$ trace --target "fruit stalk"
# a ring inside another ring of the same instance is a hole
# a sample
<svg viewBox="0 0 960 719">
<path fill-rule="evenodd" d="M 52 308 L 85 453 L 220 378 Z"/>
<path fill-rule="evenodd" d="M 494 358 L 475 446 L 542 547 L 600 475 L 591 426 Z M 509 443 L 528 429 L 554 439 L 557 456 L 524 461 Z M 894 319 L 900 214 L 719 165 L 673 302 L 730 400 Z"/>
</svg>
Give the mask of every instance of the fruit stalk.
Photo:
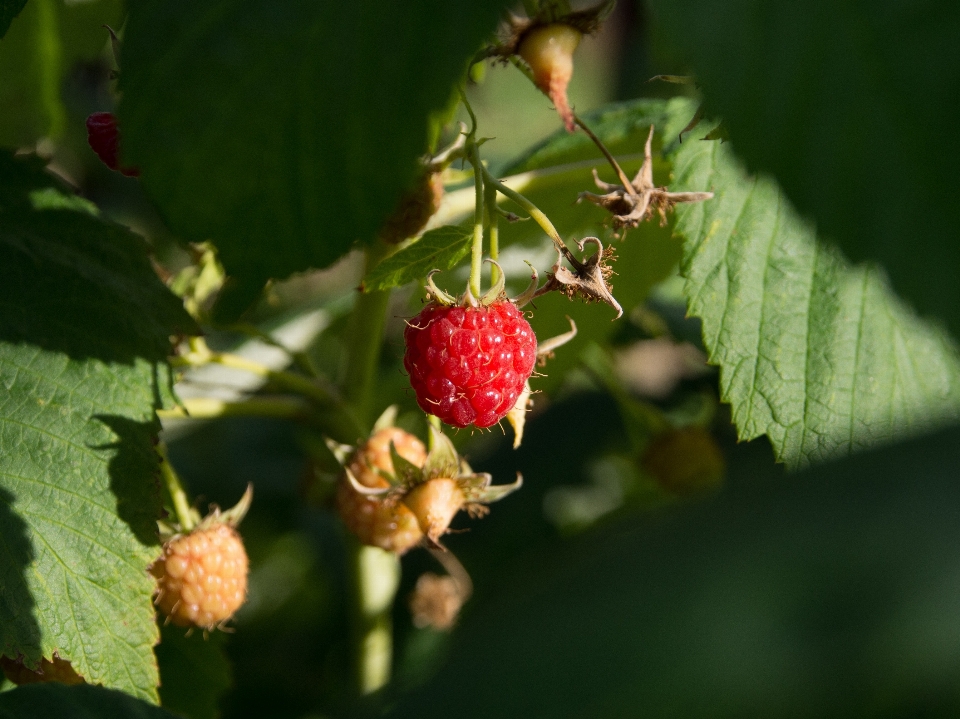
<svg viewBox="0 0 960 719">
<path fill-rule="evenodd" d="M 470 292 L 478 299 L 481 295 L 481 283 L 483 244 L 484 198 L 483 166 L 480 160 L 478 147 L 472 137 L 468 144 L 468 153 L 469 159 L 474 168 L 476 201 L 472 244 L 471 267 L 469 282 Z"/>
<path fill-rule="evenodd" d="M 400 578 L 400 564 L 396 555 L 376 547 L 362 545 L 351 537 L 351 562 L 355 600 L 353 607 L 353 626 L 354 666 L 356 685 L 360 695 L 367 695 L 385 686 L 390 681 L 392 658 L 392 627 L 391 612 Z"/>
<path fill-rule="evenodd" d="M 156 450 L 160 458 L 160 472 L 166 488 L 170 496 L 176 516 L 182 531 L 187 532 L 191 531 L 196 525 L 192 508 L 178 476 L 172 466 L 165 443 L 161 442 L 156 445 Z"/>
<path fill-rule="evenodd" d="M 497 205 L 497 188 L 491 184 L 484 183 L 484 201 L 486 212 L 486 219 L 488 236 L 489 254 L 491 260 L 497 260 L 499 256 L 499 213 Z M 491 285 L 496 285 L 499 278 L 499 266 L 491 263 Z"/>
<path fill-rule="evenodd" d="M 390 681 L 392 650 L 392 634 L 391 611 L 399 580 L 399 563 L 395 555 L 375 547 L 363 546 L 351 538 L 348 551 L 352 575 L 352 625 L 355 685 L 362 696 L 385 686 Z M 364 429 L 369 428 L 371 409 L 386 312 L 390 293 L 386 291 L 360 292 L 352 314 L 350 339 L 347 351 L 347 368 L 344 383 L 344 394 Z M 387 250 L 381 242 L 366 251 L 365 271 L 373 267 Z"/>
</svg>

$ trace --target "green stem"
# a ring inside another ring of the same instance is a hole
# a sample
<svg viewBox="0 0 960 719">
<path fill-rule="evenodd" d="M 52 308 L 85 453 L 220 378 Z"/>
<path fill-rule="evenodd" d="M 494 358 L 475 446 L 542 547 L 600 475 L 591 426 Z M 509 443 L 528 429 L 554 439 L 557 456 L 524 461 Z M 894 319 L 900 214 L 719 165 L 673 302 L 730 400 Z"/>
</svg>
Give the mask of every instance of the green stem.
<svg viewBox="0 0 960 719">
<path fill-rule="evenodd" d="M 491 260 L 497 260 L 499 255 L 499 211 L 497 205 L 497 188 L 490 183 L 485 183 L 484 188 L 484 202 L 486 210 L 486 217 L 489 246 L 489 252 Z M 495 265 L 491 265 L 491 285 L 495 285 L 499 278 L 499 271 Z"/>
<path fill-rule="evenodd" d="M 399 564 L 397 556 L 375 547 L 363 546 L 351 539 L 349 554 L 352 578 L 352 623 L 355 683 L 360 694 L 368 694 L 386 685 L 391 680 L 392 636 L 391 614 L 399 579 Z M 361 293 L 354 307 L 348 347 L 344 394 L 365 429 L 369 427 L 386 312 L 390 295 L 388 291 Z M 367 251 L 366 269 L 373 267 L 388 248 L 379 245 Z"/>
<path fill-rule="evenodd" d="M 186 493 L 178 476 L 170 463 L 168 452 L 165 444 L 161 442 L 156 445 L 156 450 L 160 458 L 160 472 L 165 486 L 170 496 L 177 519 L 183 532 L 189 532 L 197 525 L 193 510 L 188 500 Z"/>
<path fill-rule="evenodd" d="M 232 416 L 252 416 L 295 419 L 307 416 L 307 407 L 303 401 L 296 398 L 285 397 L 267 398 L 256 398 L 240 401 L 230 402 L 215 398 L 202 397 L 183 400 L 180 405 L 170 410 L 158 410 L 157 415 L 162 419 L 207 419 Z"/>
<path fill-rule="evenodd" d="M 481 282 L 483 250 L 484 195 L 483 166 L 480 160 L 478 145 L 471 139 L 468 143 L 468 153 L 469 159 L 474 168 L 475 184 L 475 212 L 472 245 L 470 278 L 469 283 L 470 290 L 474 297 L 479 298 L 481 294 Z"/>
<path fill-rule="evenodd" d="M 483 177 L 485 182 L 494 186 L 496 190 L 522 207 L 541 227 L 557 246 L 567 253 L 567 249 L 557 230 L 547 216 L 529 200 L 519 193 L 513 190 L 495 178 L 486 167 L 482 167 Z"/>
<path fill-rule="evenodd" d="M 392 657 L 392 606 L 400 580 L 400 564 L 396 555 L 375 547 L 361 545 L 351 539 L 351 566 L 356 600 L 353 609 L 353 639 L 356 684 L 360 694 L 365 695 L 384 687 L 390 680 Z"/>
<path fill-rule="evenodd" d="M 281 370 L 274 370 L 262 364 L 234 354 L 212 352 L 204 346 L 196 346 L 189 354 L 171 359 L 171 366 L 191 366 L 196 367 L 208 364 L 218 364 L 222 366 L 244 371 L 262 377 L 272 383 L 302 395 L 321 404 L 338 404 L 339 400 L 313 381 L 303 376 Z"/>
<path fill-rule="evenodd" d="M 359 294 L 351 316 L 351 324 L 346 355 L 347 366 L 344 381 L 344 394 L 364 430 L 370 429 L 372 415 L 373 393 L 380 354 L 386 312 L 390 296 L 390 291 L 367 291 Z M 379 245 L 367 251 L 366 266 L 367 271 L 377 264 L 380 258 L 388 249 Z"/>
</svg>

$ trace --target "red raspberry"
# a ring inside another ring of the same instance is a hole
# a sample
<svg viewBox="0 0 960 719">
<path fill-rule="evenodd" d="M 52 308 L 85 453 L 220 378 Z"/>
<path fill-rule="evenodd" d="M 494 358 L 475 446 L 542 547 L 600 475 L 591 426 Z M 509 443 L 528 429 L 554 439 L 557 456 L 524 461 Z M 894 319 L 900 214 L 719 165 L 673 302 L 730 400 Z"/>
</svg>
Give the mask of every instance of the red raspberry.
<svg viewBox="0 0 960 719">
<path fill-rule="evenodd" d="M 406 349 L 404 363 L 419 404 L 424 411 L 455 427 L 488 427 L 498 422 L 512 409 L 532 372 L 536 359 L 537 344 L 535 335 L 520 311 L 511 301 L 503 300 L 486 307 L 443 306 L 436 303 L 429 304 L 409 323 L 404 333 Z"/>
<path fill-rule="evenodd" d="M 119 131 L 116 117 L 110 112 L 97 112 L 87 117 L 86 124 L 88 135 L 88 143 L 104 164 L 111 169 L 131 177 L 138 177 L 140 173 L 138 169 L 134 168 L 119 167 Z"/>
<path fill-rule="evenodd" d="M 150 572 L 159 580 L 156 602 L 161 610 L 174 624 L 211 630 L 229 620 L 245 601 L 247 592 L 248 559 L 241 538 L 233 528 L 226 524 L 217 523 L 206 527 L 202 526 L 185 535 L 175 537 L 164 545 L 163 554 L 152 566 Z"/>
<path fill-rule="evenodd" d="M 337 501 L 339 513 L 347 527 L 365 544 L 402 554 L 417 544 L 423 538 L 423 533 L 413 512 L 395 496 L 368 496 L 357 492 L 344 477 L 338 488 Z M 391 441 L 400 456 L 420 468 L 426 459 L 426 448 L 416 437 L 394 426 L 376 431 L 356 452 L 347 466 L 357 481 L 362 485 L 373 488 L 388 488 L 389 482 L 377 470 L 393 475 L 394 469 L 390 448 Z"/>
</svg>

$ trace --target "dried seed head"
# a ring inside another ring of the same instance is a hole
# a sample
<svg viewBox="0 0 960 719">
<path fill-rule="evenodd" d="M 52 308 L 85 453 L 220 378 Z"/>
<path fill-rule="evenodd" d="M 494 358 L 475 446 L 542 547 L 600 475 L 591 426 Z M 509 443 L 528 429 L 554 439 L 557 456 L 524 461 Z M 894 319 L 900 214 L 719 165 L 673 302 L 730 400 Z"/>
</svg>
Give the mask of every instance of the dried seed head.
<svg viewBox="0 0 960 719">
<path fill-rule="evenodd" d="M 450 576 L 441 576 L 428 571 L 419 577 L 409 601 L 409 605 L 414 625 L 420 628 L 431 627 L 443 631 L 449 630 L 455 623 L 464 601 L 459 584 Z"/>
</svg>

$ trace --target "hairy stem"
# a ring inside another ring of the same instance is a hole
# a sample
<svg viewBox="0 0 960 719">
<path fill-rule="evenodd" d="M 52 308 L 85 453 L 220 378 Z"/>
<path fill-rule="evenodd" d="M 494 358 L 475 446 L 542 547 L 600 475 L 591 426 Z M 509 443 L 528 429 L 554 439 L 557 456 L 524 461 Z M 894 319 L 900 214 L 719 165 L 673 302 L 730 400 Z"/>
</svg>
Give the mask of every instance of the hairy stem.
<svg viewBox="0 0 960 719">
<path fill-rule="evenodd" d="M 351 539 L 348 551 L 352 578 L 352 624 L 355 683 L 360 694 L 368 694 L 386 685 L 390 681 L 392 650 L 391 610 L 399 581 L 399 563 L 396 556 L 375 547 L 363 546 Z M 347 367 L 344 385 L 344 394 L 366 431 L 371 425 L 374 393 L 386 311 L 390 295 L 388 291 L 361 293 L 354 307 L 347 350 Z M 373 267 L 388 248 L 379 245 L 367 250 L 366 269 Z"/>
<path fill-rule="evenodd" d="M 379 689 L 389 683 L 391 672 L 392 648 L 392 606 L 400 580 L 400 564 L 395 554 L 374 547 L 362 545 L 351 539 L 351 566 L 356 600 L 353 606 L 353 636 L 355 676 L 358 690 L 364 696 Z"/>
<path fill-rule="evenodd" d="M 475 184 L 475 207 L 469 284 L 470 290 L 474 297 L 480 298 L 481 292 L 481 282 L 483 251 L 484 195 L 483 167 L 479 155 L 479 149 L 475 142 L 470 141 L 468 145 L 468 153 L 469 159 L 474 168 Z"/>
<path fill-rule="evenodd" d="M 155 448 L 160 458 L 160 470 L 162 479 L 170 497 L 180 527 L 183 532 L 190 532 L 196 525 L 194 513 L 181 482 L 170 462 L 166 444 L 160 441 Z"/>
<path fill-rule="evenodd" d="M 499 210 L 497 206 L 497 188 L 489 183 L 484 184 L 484 201 L 486 212 L 486 218 L 489 246 L 489 255 L 492 260 L 497 260 L 499 256 Z M 499 270 L 496 265 L 491 265 L 491 285 L 495 285 L 499 278 Z"/>
<path fill-rule="evenodd" d="M 180 405 L 170 410 L 158 410 L 157 415 L 162 419 L 208 419 L 232 416 L 251 416 L 295 419 L 305 417 L 307 413 L 307 404 L 298 398 L 288 397 L 253 398 L 248 400 L 232 402 L 210 397 L 184 399 Z"/>
<path fill-rule="evenodd" d="M 626 192 L 636 195 L 636 191 L 631 182 L 622 169 L 619 164 L 601 140 L 592 131 L 581 118 L 575 116 L 575 122 L 588 136 L 600 150 L 617 174 Z"/>
<path fill-rule="evenodd" d="M 487 168 L 483 167 L 483 178 L 485 182 L 492 185 L 499 192 L 522 207 L 541 227 L 562 252 L 567 256 L 569 252 L 555 227 L 546 215 L 529 200 L 524 196 L 505 185 L 494 177 Z"/>
</svg>

